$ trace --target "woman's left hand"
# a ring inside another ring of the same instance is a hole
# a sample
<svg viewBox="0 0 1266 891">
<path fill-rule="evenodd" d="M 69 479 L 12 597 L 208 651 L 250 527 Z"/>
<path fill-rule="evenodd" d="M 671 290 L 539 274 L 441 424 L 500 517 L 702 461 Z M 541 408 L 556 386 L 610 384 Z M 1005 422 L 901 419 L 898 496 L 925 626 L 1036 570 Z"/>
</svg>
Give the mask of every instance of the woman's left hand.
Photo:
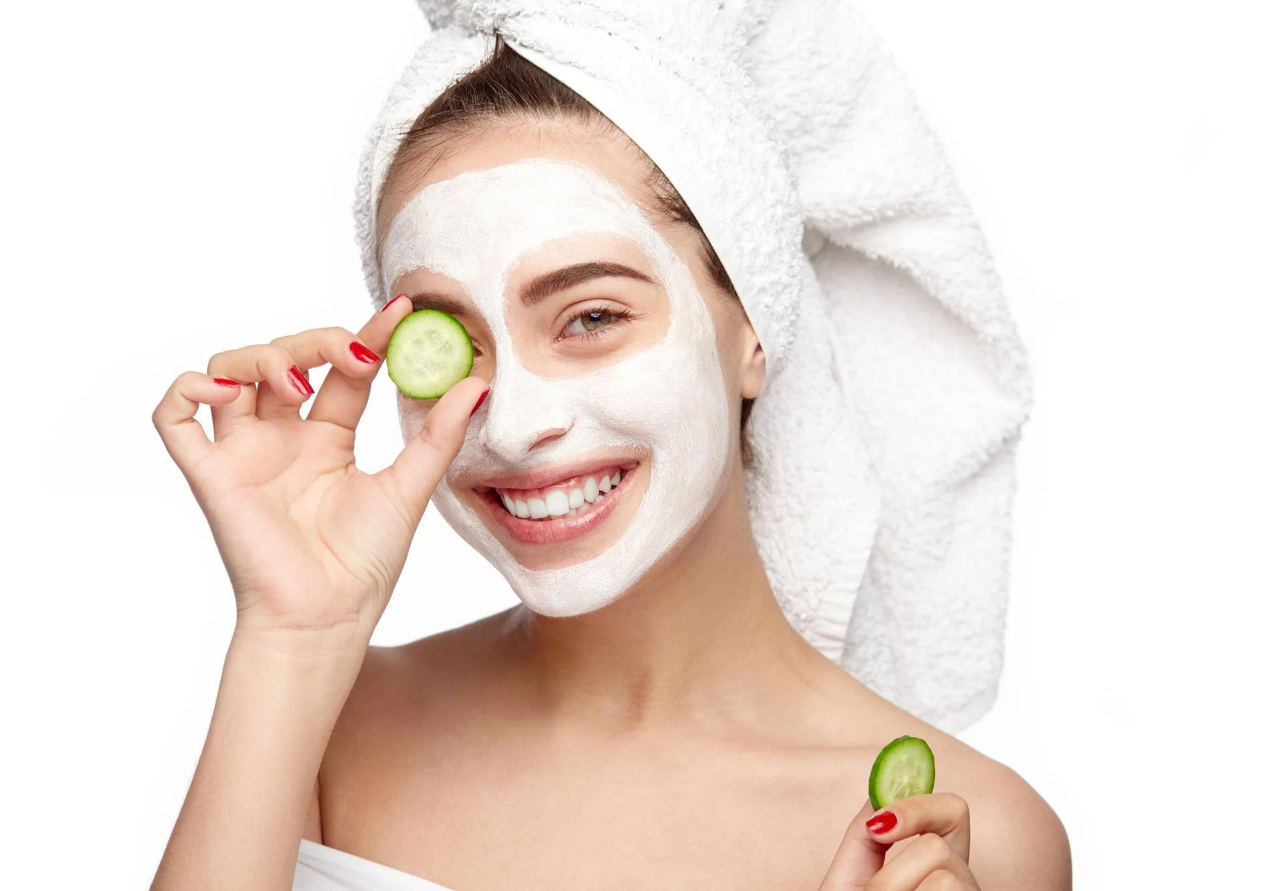
<svg viewBox="0 0 1266 891">
<path fill-rule="evenodd" d="M 968 866 L 970 842 L 969 810 L 964 798 L 952 793 L 932 793 L 898 800 L 876 812 L 867 800 L 847 829 L 834 859 L 820 887 L 820 891 L 981 891 Z M 885 863 L 885 855 L 894 843 L 918 835 L 916 839 Z"/>
</svg>

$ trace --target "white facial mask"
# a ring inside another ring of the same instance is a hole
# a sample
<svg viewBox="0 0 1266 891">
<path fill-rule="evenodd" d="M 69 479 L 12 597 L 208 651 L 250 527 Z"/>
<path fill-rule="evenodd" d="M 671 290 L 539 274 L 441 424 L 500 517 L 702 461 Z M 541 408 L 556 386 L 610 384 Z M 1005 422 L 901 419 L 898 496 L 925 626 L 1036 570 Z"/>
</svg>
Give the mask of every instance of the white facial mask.
<svg viewBox="0 0 1266 891">
<path fill-rule="evenodd" d="M 650 475 L 642 501 L 617 505 L 617 513 L 637 508 L 623 535 L 601 554 L 586 561 L 555 569 L 531 569 L 521 565 L 484 524 L 477 512 L 457 498 L 445 477 L 431 499 L 447 522 L 472 546 L 499 569 L 528 608 L 547 616 L 572 616 L 595 610 L 615 600 L 643 576 L 712 506 L 728 459 L 731 420 L 711 316 L 687 266 L 619 187 L 587 167 L 542 157 L 467 173 L 425 187 L 395 217 L 382 251 L 383 281 L 389 286 L 400 276 L 424 267 L 458 281 L 481 313 L 495 341 L 496 370 L 486 402 L 472 420 L 463 446 L 449 470 L 475 480 L 593 456 L 603 449 L 633 449 L 643 453 L 637 473 Z M 526 253 L 556 239 L 596 233 L 615 234 L 635 242 L 650 260 L 654 276 L 665 285 L 670 304 L 668 331 L 658 343 L 614 364 L 568 378 L 541 378 L 523 366 L 515 353 L 506 319 L 508 275 Z M 422 412 L 401 414 L 405 441 L 416 435 L 425 416 Z M 543 432 L 556 428 L 567 432 L 537 445 Z"/>
</svg>

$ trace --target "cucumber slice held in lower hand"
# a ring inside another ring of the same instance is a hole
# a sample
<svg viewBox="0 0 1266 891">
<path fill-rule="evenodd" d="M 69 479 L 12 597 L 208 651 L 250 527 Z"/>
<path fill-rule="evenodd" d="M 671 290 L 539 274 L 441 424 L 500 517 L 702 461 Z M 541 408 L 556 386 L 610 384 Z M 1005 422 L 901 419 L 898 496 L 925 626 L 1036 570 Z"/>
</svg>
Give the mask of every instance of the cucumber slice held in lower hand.
<svg viewBox="0 0 1266 891">
<path fill-rule="evenodd" d="M 932 792 L 935 778 L 935 764 L 933 754 L 925 740 L 907 735 L 899 737 L 885 746 L 875 759 L 869 778 L 869 795 L 872 806 L 877 810 L 899 799 Z"/>
<path fill-rule="evenodd" d="M 422 309 L 412 313 L 400 321 L 393 331 L 386 352 L 388 375 L 398 388 L 407 395 L 419 399 L 436 399 L 469 374 L 473 365 L 474 352 L 472 343 L 462 324 L 450 314 L 434 309 Z"/>
</svg>

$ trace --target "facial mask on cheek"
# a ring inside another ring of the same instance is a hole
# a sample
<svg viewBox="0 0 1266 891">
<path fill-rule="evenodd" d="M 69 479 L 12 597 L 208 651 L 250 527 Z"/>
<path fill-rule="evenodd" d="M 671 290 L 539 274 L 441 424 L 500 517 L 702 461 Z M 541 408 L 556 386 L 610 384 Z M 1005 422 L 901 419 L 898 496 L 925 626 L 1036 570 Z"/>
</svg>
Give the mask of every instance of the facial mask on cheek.
<svg viewBox="0 0 1266 891">
<path fill-rule="evenodd" d="M 449 473 L 471 474 L 474 479 L 590 457 L 604 449 L 636 450 L 643 455 L 638 474 L 649 473 L 649 484 L 640 502 L 617 505 L 617 511 L 637 509 L 623 535 L 602 553 L 586 561 L 555 569 L 531 569 L 521 565 L 484 524 L 478 513 L 457 498 L 445 477 L 431 499 L 447 522 L 468 542 L 499 569 L 528 608 L 547 616 L 572 616 L 595 610 L 615 600 L 641 578 L 700 518 L 717 493 L 728 457 L 730 416 L 711 316 L 687 266 L 619 187 L 587 167 L 543 158 L 535 158 L 484 170 L 467 172 L 423 189 L 404 206 L 394 220 L 383 249 L 382 274 L 386 284 L 421 266 L 450 277 L 464 286 L 493 334 L 497 362 L 487 403 L 475 417 Z M 617 234 L 636 242 L 647 255 L 669 298 L 669 328 L 660 342 L 620 362 L 567 379 L 545 379 L 530 372 L 517 359 L 506 322 L 506 280 L 517 261 L 527 252 L 553 240 L 595 233 Z M 417 433 L 425 416 L 421 413 L 401 416 L 406 441 Z M 537 445 L 541 433 L 556 427 L 567 432 Z"/>
</svg>

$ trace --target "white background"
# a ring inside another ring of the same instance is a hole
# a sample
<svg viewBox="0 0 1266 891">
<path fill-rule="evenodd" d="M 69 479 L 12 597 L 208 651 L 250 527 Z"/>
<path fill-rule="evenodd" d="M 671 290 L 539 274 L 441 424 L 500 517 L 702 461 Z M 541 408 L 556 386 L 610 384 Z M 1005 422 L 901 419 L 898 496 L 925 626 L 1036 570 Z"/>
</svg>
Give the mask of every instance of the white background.
<svg viewBox="0 0 1266 891">
<path fill-rule="evenodd" d="M 1036 367 L 1037 405 L 1021 446 L 1007 666 L 996 709 L 962 737 L 1025 775 L 1066 822 L 1080 889 L 1262 886 L 1247 866 L 1260 826 L 1262 627 L 1263 372 L 1262 65 L 1250 4 L 873 0 L 864 5 L 903 65 L 984 226 Z M 318 326 L 360 327 L 370 312 L 349 220 L 356 165 L 367 127 L 423 30 L 408 0 L 337 3 L 225 0 L 217 3 L 10 3 L 0 24 L 4 133 L 0 162 L 4 341 L 3 632 L 4 724 L 0 884 L 12 888 L 145 888 L 160 857 L 202 744 L 233 619 L 232 594 L 203 517 L 149 421 L 153 408 L 177 373 L 204 369 L 211 353 Z M 429 511 L 375 643 L 397 643 L 471 620 L 515 602 L 499 576 Z M 384 467 L 401 447 L 389 381 L 381 374 L 357 444 L 362 467 Z"/>
</svg>

